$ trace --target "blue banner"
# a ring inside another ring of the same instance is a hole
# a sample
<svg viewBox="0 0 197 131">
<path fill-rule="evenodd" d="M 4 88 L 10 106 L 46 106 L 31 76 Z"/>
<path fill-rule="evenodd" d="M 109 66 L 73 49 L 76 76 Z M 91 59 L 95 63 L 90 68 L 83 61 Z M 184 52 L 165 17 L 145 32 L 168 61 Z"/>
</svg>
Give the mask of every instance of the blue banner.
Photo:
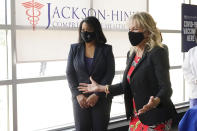
<svg viewBox="0 0 197 131">
<path fill-rule="evenodd" d="M 197 5 L 183 4 L 182 5 L 182 52 L 186 52 L 191 48 L 195 46 L 197 46 L 196 42 L 195 41 L 195 29 L 197 26 Z"/>
</svg>

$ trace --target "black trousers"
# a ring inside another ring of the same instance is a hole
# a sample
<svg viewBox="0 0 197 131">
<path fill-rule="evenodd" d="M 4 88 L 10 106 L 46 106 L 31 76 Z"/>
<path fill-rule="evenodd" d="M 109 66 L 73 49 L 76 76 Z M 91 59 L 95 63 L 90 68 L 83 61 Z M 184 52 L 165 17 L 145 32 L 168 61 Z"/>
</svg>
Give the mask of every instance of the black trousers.
<svg viewBox="0 0 197 131">
<path fill-rule="evenodd" d="M 101 96 L 98 101 L 94 107 L 86 108 L 87 109 L 82 109 L 78 103 L 78 102 L 75 97 L 73 100 L 73 105 L 74 115 L 75 125 L 76 131 L 107 131 L 107 129 L 110 117 L 111 104 L 112 100 L 110 99 L 102 98 Z"/>
</svg>

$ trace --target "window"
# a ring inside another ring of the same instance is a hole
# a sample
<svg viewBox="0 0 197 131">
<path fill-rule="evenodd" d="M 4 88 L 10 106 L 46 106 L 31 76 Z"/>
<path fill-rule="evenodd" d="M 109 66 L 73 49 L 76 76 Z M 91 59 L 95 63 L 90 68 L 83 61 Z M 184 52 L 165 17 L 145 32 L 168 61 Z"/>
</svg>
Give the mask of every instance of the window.
<svg viewBox="0 0 197 131">
<path fill-rule="evenodd" d="M 118 58 L 120 60 L 119 58 L 125 58 L 127 54 L 127 53 L 130 49 L 130 45 L 132 44 L 129 43 L 128 36 L 128 32 L 124 31 L 120 32 L 122 31 L 104 31 L 104 33 L 107 39 L 107 43 L 111 45 L 112 45 L 113 49 L 113 51 L 115 58 Z M 125 64 L 126 62 L 126 61 L 124 62 Z M 117 65 L 118 67 L 118 62 Z M 124 61 L 120 61 L 122 62 Z M 123 65 L 122 63 L 121 65 Z"/>
<path fill-rule="evenodd" d="M 60 31 L 56 30 L 55 31 L 45 30 L 34 30 L 36 31 L 30 30 L 17 30 L 16 33 L 16 45 L 17 61 L 18 63 L 31 62 L 53 61 L 62 61 L 67 59 L 68 52 L 69 52 L 71 42 L 72 43 L 76 43 L 78 39 L 78 33 L 77 31 L 65 30 Z"/>
<path fill-rule="evenodd" d="M 17 90 L 18 98 L 17 96 L 18 104 L 18 131 L 37 130 L 48 130 L 51 128 L 59 128 L 63 126 L 68 126 L 69 124 L 73 124 L 74 120 L 72 108 L 72 104 L 70 90 L 65 80 L 61 80 L 63 81 L 42 82 L 36 83 L 20 84 L 17 86 L 18 92 Z"/>
<path fill-rule="evenodd" d="M 5 24 L 5 0 L 1 0 L 0 9 L 0 24 Z"/>
<path fill-rule="evenodd" d="M 0 71 L 0 80 L 4 80 L 12 78 L 11 77 L 11 57 L 10 59 L 11 55 L 11 36 L 10 31 L 4 30 L 0 30 L 0 64 L 1 62 Z"/>
<path fill-rule="evenodd" d="M 9 130 L 8 129 L 8 117 L 9 119 L 8 115 L 9 117 L 8 109 L 9 105 L 8 107 L 8 90 L 7 86 L 0 86 L 0 120 L 1 118 L 0 125 L 0 130 L 5 131 Z"/>
<path fill-rule="evenodd" d="M 170 66 L 177 66 L 182 65 L 183 59 L 183 53 L 181 51 L 181 34 L 179 33 L 162 33 L 163 42 L 162 43 L 167 45 L 168 46 L 169 54 Z"/>
<path fill-rule="evenodd" d="M 11 12 L 10 5 L 10 0 L 1 0 L 0 4 L 1 2 L 0 7 L 0 26 L 2 23 L 2 25 L 6 24 L 10 24 L 11 22 L 11 16 L 10 18 L 11 15 L 10 10 Z"/>
<path fill-rule="evenodd" d="M 6 15 L 7 23 L 9 26 L 11 23 L 11 5 L 10 1 L 12 0 L 5 0 L 6 2 L 7 7 L 7 11 Z"/>
<path fill-rule="evenodd" d="M 42 62 L 26 63 L 21 63 L 17 64 L 17 78 L 30 78 L 41 77 L 56 76 L 60 76 L 65 75 L 66 67 L 67 62 L 65 61 L 50 61 L 52 62 L 48 61 L 50 62 Z"/>
<path fill-rule="evenodd" d="M 149 11 L 150 13 L 153 17 L 157 23 L 158 28 L 161 29 L 180 30 L 181 28 L 181 3 L 183 3 L 183 1 L 179 0 L 161 0 L 149 0 Z"/>
<path fill-rule="evenodd" d="M 185 101 L 186 98 L 184 96 L 184 92 L 185 92 L 184 88 L 184 84 L 183 77 L 182 69 L 172 69 L 174 70 L 170 70 L 170 74 L 171 84 L 173 92 L 172 96 L 171 98 L 174 104 L 180 103 Z"/>
<path fill-rule="evenodd" d="M 113 118 L 111 117 L 116 117 L 121 115 L 125 115 L 125 109 L 124 100 L 124 96 L 122 95 L 118 95 L 120 96 L 116 96 L 112 99 L 112 103 L 110 117 Z M 113 83 L 111 84 L 117 84 L 115 83 L 121 82 L 122 78 L 122 74 L 118 75 L 115 75 L 114 80 L 113 78 Z"/>
<path fill-rule="evenodd" d="M 170 66 L 172 67 L 181 66 L 183 62 L 183 53 L 181 51 L 181 34 L 179 33 L 162 33 L 163 41 L 163 43 L 167 45 L 168 46 L 169 54 Z M 170 70 L 170 75 L 171 81 L 173 92 L 172 97 L 172 101 L 175 103 L 179 103 L 185 101 L 186 98 L 187 100 L 187 96 L 185 99 L 184 92 L 185 94 L 184 87 L 184 82 L 182 69 L 179 67 L 174 69 L 174 68 Z"/>
<path fill-rule="evenodd" d="M 136 1 L 128 0 L 124 1 L 124 2 L 120 0 L 115 0 L 117 1 L 111 0 L 106 0 L 108 1 L 102 0 L 93 0 L 93 8 L 99 11 L 97 14 L 94 10 L 93 15 L 97 16 L 100 20 L 104 29 L 108 29 L 123 30 L 124 29 L 128 30 L 128 29 L 125 23 L 128 21 L 130 15 L 131 16 L 134 12 L 141 11 L 146 11 L 146 1 L 142 0 L 134 0 Z M 99 12 L 103 12 L 102 15 L 100 15 L 101 13 Z M 132 9 L 131 7 L 132 5 Z M 114 32 L 116 32 L 115 30 Z M 106 4 L 103 4 L 104 3 Z"/>
<path fill-rule="evenodd" d="M 191 0 L 191 4 L 197 5 L 197 1 L 195 0 Z"/>
</svg>

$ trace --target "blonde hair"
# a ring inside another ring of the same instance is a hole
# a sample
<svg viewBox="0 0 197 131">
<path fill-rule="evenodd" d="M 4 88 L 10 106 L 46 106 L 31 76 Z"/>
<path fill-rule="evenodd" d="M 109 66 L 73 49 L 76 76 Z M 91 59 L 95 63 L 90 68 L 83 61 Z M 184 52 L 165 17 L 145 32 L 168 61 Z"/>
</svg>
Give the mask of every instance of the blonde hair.
<svg viewBox="0 0 197 131">
<path fill-rule="evenodd" d="M 134 14 L 130 17 L 129 22 L 130 25 L 133 21 L 135 21 L 137 25 L 143 29 L 144 29 L 144 33 L 146 31 L 148 31 L 149 35 L 149 39 L 148 39 L 147 43 L 149 50 L 149 51 L 153 49 L 156 46 L 164 47 L 163 46 L 161 42 L 162 40 L 161 33 L 157 27 L 156 28 L 156 23 L 150 14 L 146 12 L 138 12 Z M 132 48 L 131 50 L 133 50 Z"/>
</svg>

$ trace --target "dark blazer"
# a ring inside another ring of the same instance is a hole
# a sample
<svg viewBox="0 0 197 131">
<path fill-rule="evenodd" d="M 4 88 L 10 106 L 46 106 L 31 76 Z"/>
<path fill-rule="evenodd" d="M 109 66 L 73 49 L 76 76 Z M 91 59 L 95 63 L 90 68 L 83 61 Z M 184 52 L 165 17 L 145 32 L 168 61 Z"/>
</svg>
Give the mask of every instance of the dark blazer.
<svg viewBox="0 0 197 131">
<path fill-rule="evenodd" d="M 78 43 L 76 44 L 72 44 L 70 50 L 68 58 L 67 68 L 66 72 L 67 78 L 73 97 L 75 97 L 80 94 L 82 94 L 77 88 L 79 85 L 79 83 L 90 83 L 89 77 L 92 76 L 93 79 L 100 84 L 104 85 L 109 84 L 111 84 L 114 77 L 115 71 L 115 67 L 114 56 L 112 52 L 112 46 L 110 45 L 105 44 L 99 45 L 96 46 L 94 56 L 92 67 L 92 69 L 89 73 L 85 63 L 85 44 L 83 43 Z M 105 97 L 105 93 L 96 93 L 97 95 Z"/>
<path fill-rule="evenodd" d="M 165 121 L 171 118 L 172 118 L 173 113 L 177 114 L 176 113 L 174 106 L 170 99 L 170 98 L 172 94 L 171 84 L 169 74 L 169 63 L 168 52 L 166 48 L 161 48 L 163 47 L 156 46 L 150 51 L 148 51 L 148 48 L 145 48 L 144 54 L 135 68 L 130 78 L 130 84 L 128 83 L 127 76 L 128 71 L 135 56 L 135 52 L 131 55 L 127 54 L 127 65 L 124 73 L 122 82 L 118 84 L 110 86 L 109 89 L 111 95 L 118 95 L 122 93 L 124 93 L 125 104 L 126 110 L 126 115 L 128 119 L 133 116 L 133 108 L 132 99 L 134 98 L 136 104 L 136 108 L 137 110 L 142 109 L 144 105 L 148 103 L 150 96 L 159 97 L 160 99 L 160 105 L 155 108 L 139 116 L 139 118 L 143 124 L 148 125 L 154 125 Z"/>
</svg>

